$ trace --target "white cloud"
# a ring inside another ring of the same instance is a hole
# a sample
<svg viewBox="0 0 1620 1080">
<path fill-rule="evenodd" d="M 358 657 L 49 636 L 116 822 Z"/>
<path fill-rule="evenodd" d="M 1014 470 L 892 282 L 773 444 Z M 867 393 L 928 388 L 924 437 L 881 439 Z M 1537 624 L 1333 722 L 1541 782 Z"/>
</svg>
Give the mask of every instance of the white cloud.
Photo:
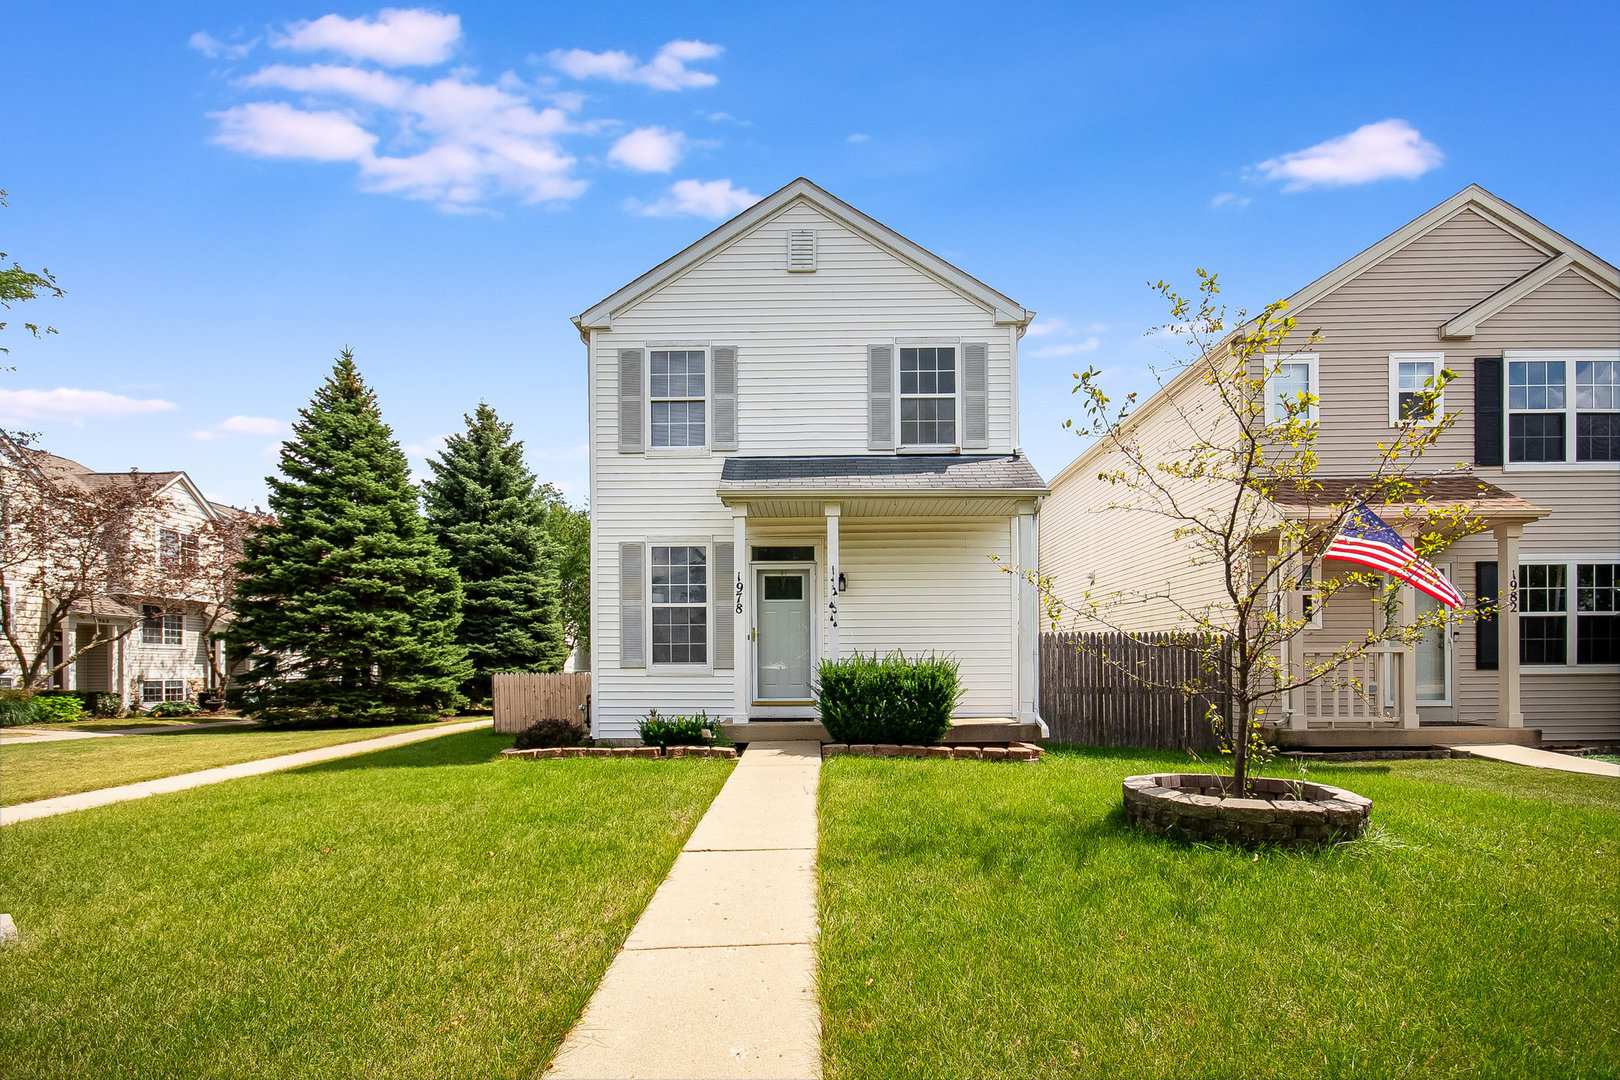
<svg viewBox="0 0 1620 1080">
<path fill-rule="evenodd" d="M 1048 336 L 1055 333 L 1063 333 L 1070 330 L 1070 324 L 1065 320 L 1059 317 L 1039 317 L 1026 329 L 1026 336 L 1033 337 Z"/>
<path fill-rule="evenodd" d="M 654 126 L 637 129 L 621 137 L 608 152 L 608 160 L 624 167 L 645 172 L 670 172 L 680 160 L 686 140 L 683 133 L 668 131 L 661 127 Z"/>
<path fill-rule="evenodd" d="M 847 135 L 845 141 L 852 144 L 864 143 L 870 141 L 871 136 L 866 133 L 852 133 Z"/>
<path fill-rule="evenodd" d="M 210 115 L 220 123 L 214 142 L 235 151 L 263 157 L 282 157 L 324 161 L 360 160 L 369 156 L 377 139 L 344 114 L 330 111 L 309 112 L 281 103 L 249 103 Z"/>
<path fill-rule="evenodd" d="M 279 434 L 286 432 L 289 426 L 283 421 L 272 418 L 235 415 L 210 428 L 193 431 L 190 436 L 195 439 L 207 441 L 233 436 L 249 435 L 256 436 Z"/>
<path fill-rule="evenodd" d="M 421 442 L 403 445 L 402 449 L 410 456 L 422 458 L 441 455 L 444 451 L 451 433 L 445 433 L 432 436 Z"/>
<path fill-rule="evenodd" d="M 242 58 L 256 46 L 260 39 L 256 37 L 248 41 L 233 43 L 221 41 L 205 31 L 197 31 L 188 38 L 188 46 L 209 58 L 234 60 Z"/>
<path fill-rule="evenodd" d="M 719 82 L 716 74 L 688 69 L 687 64 L 717 57 L 724 51 L 722 46 L 691 40 L 675 40 L 665 44 L 650 62 L 643 64 L 626 52 L 615 50 L 595 53 L 580 49 L 555 50 L 546 57 L 554 68 L 576 79 L 603 78 L 617 82 L 635 83 L 657 90 L 671 91 L 712 86 Z"/>
<path fill-rule="evenodd" d="M 1044 346 L 1031 350 L 1029 356 L 1037 358 L 1058 358 L 1082 354 L 1096 351 L 1100 346 L 1100 338 L 1093 336 L 1081 342 L 1059 343 Z"/>
<path fill-rule="evenodd" d="M 624 209 L 642 216 L 657 217 L 686 215 L 717 219 L 730 217 L 759 201 L 760 197 L 747 190 L 733 187 L 730 179 L 705 181 L 689 180 L 676 181 L 665 196 L 650 204 L 645 204 L 635 199 L 625 200 Z"/>
<path fill-rule="evenodd" d="M 1234 208 L 1241 208 L 1249 205 L 1252 201 L 1250 197 L 1240 195 L 1230 192 L 1222 192 L 1214 196 L 1210 202 L 1211 208 L 1220 208 L 1226 206 L 1230 206 Z"/>
<path fill-rule="evenodd" d="M 283 33 L 271 40 L 272 46 L 300 51 L 328 51 L 341 53 L 353 59 L 374 61 L 385 66 L 428 65 L 441 63 L 450 57 L 461 37 L 459 16 L 441 14 L 421 9 L 389 9 L 381 10 L 376 18 L 363 17 L 350 19 L 333 14 L 288 25 Z"/>
<path fill-rule="evenodd" d="M 742 126 L 751 126 L 752 121 L 742 119 L 726 112 L 700 112 L 699 115 L 712 122 L 719 123 L 732 123 Z"/>
<path fill-rule="evenodd" d="M 232 149 L 261 156 L 353 161 L 359 165 L 362 189 L 435 202 L 445 209 L 468 209 L 498 191 L 511 192 L 530 202 L 575 199 L 588 185 L 571 174 L 577 160 L 560 147 L 558 136 L 578 129 L 561 107 L 536 108 L 527 97 L 499 86 L 468 81 L 461 75 L 450 75 L 428 82 L 358 67 L 319 64 L 307 66 L 271 65 L 237 82 L 244 88 L 287 91 L 303 95 L 307 101 L 337 104 L 343 111 L 301 109 L 284 103 L 250 103 L 216 114 L 221 126 L 215 141 Z M 387 147 L 399 153 L 376 152 L 384 140 L 380 132 L 389 132 Z"/>
<path fill-rule="evenodd" d="M 1443 164 L 1444 155 L 1436 145 L 1427 141 L 1403 119 L 1390 119 L 1363 126 L 1348 134 L 1259 163 L 1258 167 L 1267 179 L 1285 181 L 1284 190 L 1295 191 L 1317 186 L 1341 186 L 1366 183 L 1389 178 L 1414 179 Z"/>
<path fill-rule="evenodd" d="M 66 422 L 81 427 L 86 420 L 98 420 L 176 410 L 179 405 L 162 399 L 137 399 L 100 390 L 87 390 L 63 387 L 52 390 L 0 390 L 0 418 L 9 423 L 48 422 Z"/>
</svg>

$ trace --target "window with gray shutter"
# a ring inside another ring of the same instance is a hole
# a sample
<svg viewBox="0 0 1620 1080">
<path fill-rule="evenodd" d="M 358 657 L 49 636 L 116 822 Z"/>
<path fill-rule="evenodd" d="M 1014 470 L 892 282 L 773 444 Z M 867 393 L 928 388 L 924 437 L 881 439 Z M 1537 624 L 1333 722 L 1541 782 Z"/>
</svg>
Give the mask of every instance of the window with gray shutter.
<svg viewBox="0 0 1620 1080">
<path fill-rule="evenodd" d="M 895 448 L 893 395 L 894 391 L 893 345 L 870 345 L 868 349 L 868 447 L 873 450 L 891 450 Z"/>
<path fill-rule="evenodd" d="M 714 543 L 713 570 L 710 589 L 711 617 L 714 636 L 714 669 L 733 669 L 735 665 L 735 605 L 738 601 L 734 583 L 735 571 L 735 543 L 728 541 Z"/>
<path fill-rule="evenodd" d="M 639 453 L 644 451 L 644 355 L 642 349 L 620 349 L 619 354 L 619 452 L 624 453 Z"/>
<path fill-rule="evenodd" d="M 733 346 L 715 346 L 712 350 L 712 416 L 711 449 L 719 451 L 737 450 L 737 348 Z"/>
<path fill-rule="evenodd" d="M 619 547 L 620 557 L 620 668 L 646 668 L 645 593 L 645 546 L 641 543 L 621 543 Z"/>
<path fill-rule="evenodd" d="M 983 343 L 963 343 L 962 348 L 962 413 L 961 446 L 965 449 L 987 449 L 989 445 L 988 422 L 988 398 L 987 345 Z"/>
</svg>

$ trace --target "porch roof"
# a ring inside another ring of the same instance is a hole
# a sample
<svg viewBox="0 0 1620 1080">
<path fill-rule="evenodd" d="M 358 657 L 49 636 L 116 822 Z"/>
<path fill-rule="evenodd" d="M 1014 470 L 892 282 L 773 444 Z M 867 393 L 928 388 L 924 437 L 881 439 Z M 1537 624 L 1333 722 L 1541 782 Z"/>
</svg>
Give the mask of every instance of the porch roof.
<svg viewBox="0 0 1620 1080">
<path fill-rule="evenodd" d="M 1412 478 L 1417 489 L 1410 498 L 1379 506 L 1416 507 L 1421 504 L 1433 508 L 1470 507 L 1480 517 L 1495 522 L 1528 522 L 1547 516 L 1548 511 L 1506 490 L 1468 474 Z M 1309 491 L 1287 490 L 1274 492 L 1270 500 L 1288 517 L 1310 517 L 1313 512 L 1344 504 L 1372 486 L 1372 479 L 1364 477 L 1317 477 L 1312 481 L 1316 486 Z"/>
<path fill-rule="evenodd" d="M 1021 455 L 918 454 L 912 455 L 753 457 L 730 457 L 725 460 L 719 488 L 721 493 L 804 491 L 865 494 L 879 492 L 978 493 L 1029 497 L 1048 494 L 1049 489 L 1034 467 Z"/>
</svg>

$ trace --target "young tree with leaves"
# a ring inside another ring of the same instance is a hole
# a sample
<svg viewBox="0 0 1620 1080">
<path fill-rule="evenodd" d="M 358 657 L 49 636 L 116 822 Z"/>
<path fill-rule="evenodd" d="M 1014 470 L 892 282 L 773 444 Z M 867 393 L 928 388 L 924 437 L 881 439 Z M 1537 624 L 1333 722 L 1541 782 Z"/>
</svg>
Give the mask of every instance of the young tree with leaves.
<svg viewBox="0 0 1620 1080">
<path fill-rule="evenodd" d="M 428 526 L 461 578 L 463 590 L 462 620 L 458 638 L 472 660 L 475 674 L 466 689 L 475 697 L 489 697 L 493 672 L 504 670 L 559 672 L 569 651 L 560 606 L 557 550 L 547 526 L 548 503 L 522 458 L 522 442 L 512 439 L 512 425 L 501 421 L 493 408 L 481 402 L 473 414 L 464 417 L 467 430 L 450 436 L 440 457 L 427 460 L 433 475 L 422 486 Z"/>
<path fill-rule="evenodd" d="M 461 587 L 457 574 L 424 525 L 403 450 L 382 418 L 373 392 L 364 381 L 347 346 L 280 450 L 280 475 L 268 478 L 272 520 L 247 537 L 236 597 L 236 617 L 227 636 L 234 655 L 247 658 L 245 712 L 271 723 L 388 722 L 431 719 L 460 704 L 458 688 L 472 676 L 472 664 L 455 638 L 461 617 Z"/>
<path fill-rule="evenodd" d="M 1199 674 L 1165 683 L 1147 669 L 1126 671 L 1140 683 L 1226 699 L 1231 714 L 1210 713 L 1219 743 L 1232 757 L 1234 786 L 1246 792 L 1252 758 L 1267 755 L 1273 703 L 1309 684 L 1347 685 L 1365 696 L 1370 688 L 1348 683 L 1345 664 L 1388 645 L 1414 645 L 1446 623 L 1443 611 L 1401 618 L 1398 580 L 1336 561 L 1331 576 L 1318 572 L 1325 548 L 1364 503 L 1409 535 L 1418 555 L 1428 560 L 1454 542 L 1485 527 L 1476 500 L 1432 501 L 1427 490 L 1441 474 L 1421 475 L 1418 466 L 1457 417 L 1433 416 L 1451 372 L 1441 372 L 1408 408 L 1425 422 L 1403 423 L 1389 441 L 1369 448 L 1366 473 L 1350 484 L 1324 485 L 1316 451 L 1315 393 L 1277 393 L 1273 381 L 1291 357 L 1320 338 L 1301 331 L 1280 300 L 1251 319 L 1242 311 L 1231 317 L 1219 302 L 1217 277 L 1200 269 L 1198 297 L 1186 298 L 1161 281 L 1155 287 L 1169 304 L 1171 321 L 1160 329 L 1190 345 L 1191 358 L 1155 374 L 1165 395 L 1149 439 L 1135 422 L 1135 393 L 1116 403 L 1103 390 L 1097 368 L 1075 376 L 1086 417 L 1064 426 L 1101 439 L 1107 449 L 1098 477 L 1117 493 L 1104 508 L 1123 529 L 1151 518 L 1169 548 L 1143 557 L 1165 560 L 1185 551 L 1187 566 L 1219 577 L 1219 600 L 1193 603 L 1173 584 L 1135 590 L 1092 585 L 1079 597 L 1058 597 L 1052 581 L 1027 568 L 1017 569 L 1041 590 L 1055 625 L 1065 610 L 1147 647 L 1203 650 Z M 1305 660 L 1296 640 L 1311 626 L 1300 595 L 1319 611 L 1336 595 L 1358 586 L 1370 589 L 1383 614 L 1368 630 Z M 1173 626 L 1167 635 L 1136 633 L 1146 611 Z"/>
<path fill-rule="evenodd" d="M 547 524 L 557 551 L 557 561 L 560 583 L 561 610 L 570 649 L 574 651 L 581 670 L 588 670 L 590 662 L 590 521 L 588 509 L 571 507 L 562 496 L 547 484 L 548 517 Z"/>
</svg>

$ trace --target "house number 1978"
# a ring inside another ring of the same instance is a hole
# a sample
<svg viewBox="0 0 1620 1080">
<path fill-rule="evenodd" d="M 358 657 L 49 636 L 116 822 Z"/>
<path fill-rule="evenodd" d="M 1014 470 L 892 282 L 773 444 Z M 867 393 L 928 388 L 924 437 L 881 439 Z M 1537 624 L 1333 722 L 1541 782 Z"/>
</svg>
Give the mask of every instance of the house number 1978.
<svg viewBox="0 0 1620 1080">
<path fill-rule="evenodd" d="M 743 598 L 744 590 L 744 584 L 742 572 L 738 571 L 736 576 L 735 589 L 736 602 L 735 609 L 736 614 L 742 614 L 744 611 L 744 602 Z"/>
</svg>

